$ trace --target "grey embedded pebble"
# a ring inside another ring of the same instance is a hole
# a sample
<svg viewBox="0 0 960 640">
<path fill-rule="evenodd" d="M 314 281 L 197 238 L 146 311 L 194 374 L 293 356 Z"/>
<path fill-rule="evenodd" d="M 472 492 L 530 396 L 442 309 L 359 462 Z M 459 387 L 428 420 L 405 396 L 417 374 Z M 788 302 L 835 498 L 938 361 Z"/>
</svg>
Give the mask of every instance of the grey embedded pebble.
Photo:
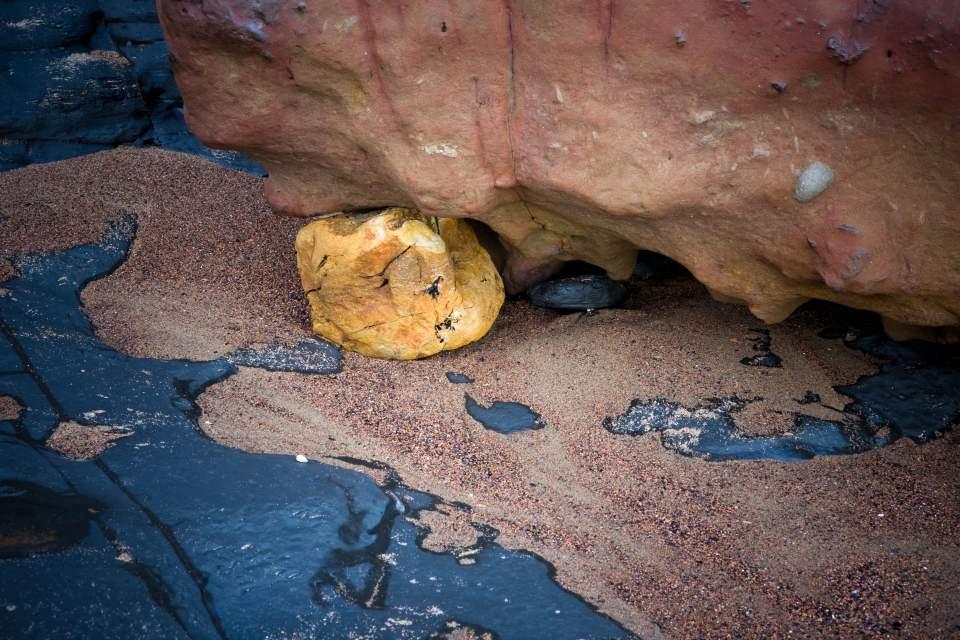
<svg viewBox="0 0 960 640">
<path fill-rule="evenodd" d="M 620 305 L 626 296 L 626 288 L 622 283 L 614 281 L 605 276 L 597 275 L 584 275 L 546 281 L 533 286 L 528 291 L 528 298 L 533 305 L 548 308 L 566 310 L 582 310 L 608 308 Z"/>
<path fill-rule="evenodd" d="M 824 192 L 832 182 L 834 175 L 832 169 L 824 163 L 818 161 L 810 164 L 801 172 L 795 184 L 794 193 L 796 200 L 802 203 L 811 201 Z"/>
</svg>

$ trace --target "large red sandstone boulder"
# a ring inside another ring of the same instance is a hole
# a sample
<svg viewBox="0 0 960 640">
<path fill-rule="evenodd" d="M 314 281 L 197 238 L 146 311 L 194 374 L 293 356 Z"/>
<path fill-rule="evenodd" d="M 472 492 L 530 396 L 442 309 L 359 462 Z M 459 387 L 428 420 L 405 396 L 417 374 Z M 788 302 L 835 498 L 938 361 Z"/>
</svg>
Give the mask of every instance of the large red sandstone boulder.
<svg viewBox="0 0 960 640">
<path fill-rule="evenodd" d="M 299 215 L 392 206 L 413 207 L 430 216 L 476 218 L 493 228 L 509 250 L 503 278 L 514 291 L 550 274 L 563 260 L 583 260 L 604 267 L 616 279 L 629 275 L 637 247 L 660 252 L 682 263 L 720 299 L 743 302 L 761 319 L 775 323 L 812 297 L 877 311 L 892 322 L 931 326 L 960 324 L 960 5 L 954 0 L 678 0 L 674 2 L 582 1 L 158 0 L 191 128 L 207 145 L 242 150 L 269 168 L 268 194 L 277 212 Z M 800 172 L 817 161 L 827 166 L 802 177 Z"/>
</svg>

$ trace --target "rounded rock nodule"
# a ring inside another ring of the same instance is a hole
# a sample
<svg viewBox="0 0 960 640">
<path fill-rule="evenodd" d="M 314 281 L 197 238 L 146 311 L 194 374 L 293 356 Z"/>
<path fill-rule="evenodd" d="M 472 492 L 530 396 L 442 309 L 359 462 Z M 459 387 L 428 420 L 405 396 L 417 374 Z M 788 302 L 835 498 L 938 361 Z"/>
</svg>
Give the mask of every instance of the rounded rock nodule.
<svg viewBox="0 0 960 640">
<path fill-rule="evenodd" d="M 813 200 L 821 194 L 829 187 L 833 180 L 834 176 L 832 169 L 824 163 L 817 161 L 806 166 L 797 179 L 794 189 L 794 195 L 797 201 L 803 203 L 809 202 Z"/>
<path fill-rule="evenodd" d="M 312 331 L 327 340 L 367 356 L 400 360 L 423 358 L 477 341 L 489 331 L 504 301 L 503 283 L 490 256 L 480 244 L 471 227 L 461 219 L 426 217 L 416 210 L 394 207 L 361 216 L 339 216 L 314 220 L 299 230 L 296 241 L 297 264 L 310 309 Z"/>
<path fill-rule="evenodd" d="M 530 288 L 527 293 L 528 299 L 536 306 L 561 310 L 576 311 L 607 308 L 619 306 L 626 297 L 626 289 L 624 285 L 605 276 L 592 275 L 563 278 L 542 282 Z"/>
</svg>

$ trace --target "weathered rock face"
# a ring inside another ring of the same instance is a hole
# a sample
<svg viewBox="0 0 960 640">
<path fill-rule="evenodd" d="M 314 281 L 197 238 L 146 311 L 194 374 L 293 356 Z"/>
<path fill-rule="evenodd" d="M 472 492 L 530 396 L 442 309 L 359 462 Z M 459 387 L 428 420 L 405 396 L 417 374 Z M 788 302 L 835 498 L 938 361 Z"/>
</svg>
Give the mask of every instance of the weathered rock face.
<svg viewBox="0 0 960 640">
<path fill-rule="evenodd" d="M 269 169 L 268 195 L 276 210 L 296 216 L 386 206 L 412 206 L 431 216 L 476 218 L 497 232 L 510 253 L 502 275 L 513 292 L 553 273 L 562 261 L 579 259 L 604 267 L 614 279 L 629 276 L 637 247 L 658 252 L 681 262 L 720 299 L 747 304 L 756 316 L 775 323 L 812 297 L 877 311 L 892 322 L 944 327 L 960 323 L 960 5 L 950 0 L 916 0 L 912 2 L 681 0 L 673 3 L 539 1 L 381 3 L 322 0 L 160 0 L 160 17 L 171 47 L 190 126 L 206 144 L 241 150 L 260 160 Z"/>
<path fill-rule="evenodd" d="M 184 125 L 180 98 L 168 60 L 168 51 L 157 17 L 155 0 L 10 0 L 0 5 L 0 171 L 14 169 L 33 163 L 61 160 L 126 144 L 154 144 L 171 149 L 199 154 L 226 166 L 264 175 L 261 167 L 237 154 L 207 149 L 192 136 Z"/>
<path fill-rule="evenodd" d="M 322 336 L 355 351 L 371 356 L 394 359 L 415 359 L 463 346 L 484 336 L 495 321 L 504 300 L 503 283 L 488 253 L 482 248 L 469 224 L 463 220 L 427 218 L 408 209 L 392 208 L 378 214 L 361 214 L 314 221 L 300 230 L 296 241 L 298 265 L 310 306 L 313 330 Z"/>
</svg>

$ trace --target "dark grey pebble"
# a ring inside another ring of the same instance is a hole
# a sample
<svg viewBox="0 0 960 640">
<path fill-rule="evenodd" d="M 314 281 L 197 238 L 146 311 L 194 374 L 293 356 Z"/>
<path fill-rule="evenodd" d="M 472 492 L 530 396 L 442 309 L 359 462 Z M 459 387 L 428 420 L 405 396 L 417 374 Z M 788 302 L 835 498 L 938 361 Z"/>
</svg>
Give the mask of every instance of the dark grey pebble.
<svg viewBox="0 0 960 640">
<path fill-rule="evenodd" d="M 586 275 L 552 280 L 540 283 L 530 288 L 527 293 L 531 303 L 541 307 L 565 310 L 582 310 L 615 307 L 622 303 L 626 295 L 626 289 L 623 284 L 599 275 Z"/>
</svg>

